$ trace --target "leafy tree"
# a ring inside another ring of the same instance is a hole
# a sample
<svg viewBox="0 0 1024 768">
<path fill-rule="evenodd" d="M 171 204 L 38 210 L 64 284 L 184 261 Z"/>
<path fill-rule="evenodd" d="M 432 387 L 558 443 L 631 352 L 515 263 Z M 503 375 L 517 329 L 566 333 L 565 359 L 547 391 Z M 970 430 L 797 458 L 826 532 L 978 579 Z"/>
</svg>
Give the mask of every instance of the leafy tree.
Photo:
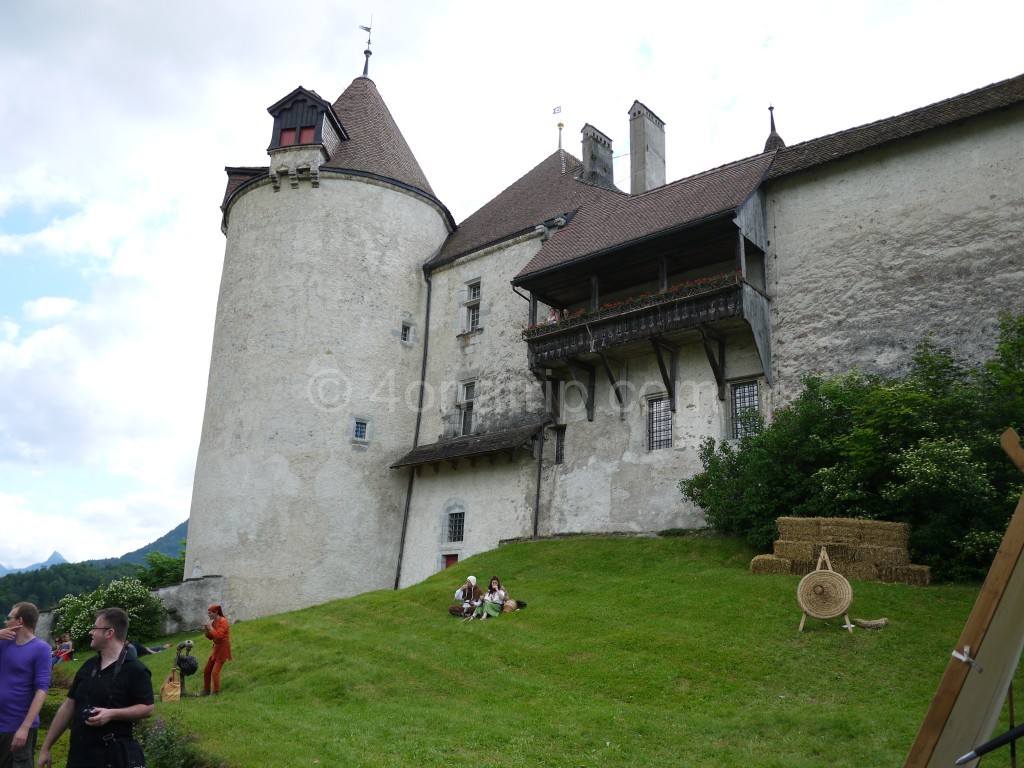
<svg viewBox="0 0 1024 768">
<path fill-rule="evenodd" d="M 854 517 L 905 522 L 911 526 L 911 553 L 915 561 L 932 567 L 935 578 L 974 578 L 984 575 L 1023 487 L 1022 478 L 998 447 L 998 436 L 1007 426 L 1024 426 L 1024 316 L 1002 315 L 995 356 L 980 368 L 969 368 L 927 341 L 917 347 L 908 375 L 898 380 L 854 372 L 832 378 L 808 377 L 797 400 L 778 412 L 773 424 L 741 440 L 738 446 L 707 439 L 699 450 L 704 471 L 679 483 L 684 496 L 703 508 L 712 526 L 744 536 L 750 544 L 767 551 L 776 537 L 775 519 L 780 516 Z"/>
<path fill-rule="evenodd" d="M 139 580 L 150 589 L 155 589 L 165 586 L 180 583 L 183 579 L 185 564 L 185 548 L 186 542 L 182 540 L 180 553 L 178 557 L 172 557 L 156 550 L 148 552 L 146 556 L 147 567 L 140 566 L 137 575 Z"/>
<path fill-rule="evenodd" d="M 165 612 L 162 599 L 154 595 L 135 577 L 123 577 L 88 594 L 68 595 L 61 599 L 55 610 L 54 619 L 55 633 L 69 632 L 76 647 L 86 647 L 89 643 L 89 632 L 97 612 L 108 607 L 120 607 L 128 614 L 130 622 L 129 633 L 132 638 L 149 638 L 159 634 Z"/>
<path fill-rule="evenodd" d="M 51 609 L 64 595 L 90 592 L 100 586 L 127 575 L 135 575 L 138 564 L 130 563 L 115 563 L 102 566 L 89 562 L 79 563 L 64 563 L 33 571 L 7 574 L 0 579 L 0 604 L 8 607 L 19 601 L 26 600 L 34 603 L 42 610 Z"/>
</svg>

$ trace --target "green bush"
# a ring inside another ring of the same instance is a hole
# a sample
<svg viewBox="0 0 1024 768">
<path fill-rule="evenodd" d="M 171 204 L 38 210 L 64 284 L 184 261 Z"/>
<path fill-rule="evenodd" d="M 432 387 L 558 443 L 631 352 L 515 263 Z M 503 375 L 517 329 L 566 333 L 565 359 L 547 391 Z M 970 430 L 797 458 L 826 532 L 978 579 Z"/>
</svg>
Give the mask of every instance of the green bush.
<svg viewBox="0 0 1024 768">
<path fill-rule="evenodd" d="M 59 601 L 54 613 L 54 633 L 70 632 L 76 648 L 89 647 L 89 632 L 97 612 L 108 607 L 120 607 L 129 615 L 129 636 L 133 638 L 153 637 L 159 634 L 165 613 L 162 599 L 154 595 L 135 577 L 124 577 L 85 595 L 67 595 Z"/>
<path fill-rule="evenodd" d="M 991 560 L 991 542 L 1001 537 L 1024 484 L 1022 478 L 998 446 L 998 436 L 1007 426 L 1024 427 L 1024 316 L 1002 315 L 995 356 L 979 368 L 967 367 L 926 341 L 917 347 L 907 375 L 895 380 L 855 371 L 835 378 L 807 377 L 801 394 L 791 405 L 778 411 L 772 424 L 734 444 L 706 439 L 699 452 L 704 471 L 679 483 L 682 494 L 703 509 L 711 526 L 743 536 L 752 546 L 768 551 L 776 537 L 775 519 L 781 516 L 851 517 L 905 522 L 911 526 L 910 549 L 914 562 L 931 566 L 935 579 L 978 578 Z"/>
<path fill-rule="evenodd" d="M 143 748 L 149 768 L 220 768 L 225 765 L 222 760 L 203 754 L 197 745 L 198 738 L 173 719 L 155 718 L 139 724 L 135 727 L 135 734 Z"/>
<path fill-rule="evenodd" d="M 66 691 L 70 689 L 73 679 L 73 675 L 64 664 L 57 664 L 52 667 L 51 671 L 50 690 L 59 690 Z"/>
</svg>

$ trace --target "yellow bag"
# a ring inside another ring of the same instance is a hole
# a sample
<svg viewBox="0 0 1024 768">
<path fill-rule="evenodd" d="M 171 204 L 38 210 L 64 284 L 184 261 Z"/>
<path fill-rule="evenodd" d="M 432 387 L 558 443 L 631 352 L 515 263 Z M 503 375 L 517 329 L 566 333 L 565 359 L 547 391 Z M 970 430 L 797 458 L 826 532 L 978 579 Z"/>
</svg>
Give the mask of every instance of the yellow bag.
<svg viewBox="0 0 1024 768">
<path fill-rule="evenodd" d="M 160 701 L 166 702 L 179 701 L 181 697 L 181 686 L 179 676 L 179 670 L 173 669 L 160 689 L 159 696 Z"/>
<path fill-rule="evenodd" d="M 503 607 L 503 612 L 513 612 L 517 610 L 518 606 L 517 601 L 512 599 L 505 600 Z"/>
</svg>

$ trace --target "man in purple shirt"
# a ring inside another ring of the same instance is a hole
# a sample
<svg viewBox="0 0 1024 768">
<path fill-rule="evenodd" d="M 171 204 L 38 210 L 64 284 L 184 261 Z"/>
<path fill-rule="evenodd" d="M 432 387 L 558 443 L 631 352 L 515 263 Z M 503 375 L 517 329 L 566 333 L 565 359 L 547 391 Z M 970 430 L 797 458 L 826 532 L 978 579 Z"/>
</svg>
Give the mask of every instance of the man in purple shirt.
<svg viewBox="0 0 1024 768">
<path fill-rule="evenodd" d="M 40 611 L 29 602 L 18 602 L 7 615 L 0 633 L 0 768 L 32 768 L 38 724 L 38 716 L 50 684 L 51 656 L 48 644 L 34 635 Z"/>
</svg>

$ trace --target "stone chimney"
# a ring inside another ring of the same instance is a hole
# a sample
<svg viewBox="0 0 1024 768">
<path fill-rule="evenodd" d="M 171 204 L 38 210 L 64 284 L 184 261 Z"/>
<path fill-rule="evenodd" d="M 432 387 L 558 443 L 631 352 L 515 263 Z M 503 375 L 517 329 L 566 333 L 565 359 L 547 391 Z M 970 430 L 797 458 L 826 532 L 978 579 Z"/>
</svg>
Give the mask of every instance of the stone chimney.
<svg viewBox="0 0 1024 768">
<path fill-rule="evenodd" d="M 664 122 L 641 102 L 635 100 L 629 111 L 630 119 L 630 132 L 631 194 L 635 195 L 664 185 L 666 181 L 665 158 L 665 143 Z"/>
<path fill-rule="evenodd" d="M 593 184 L 609 187 L 614 187 L 612 140 L 600 131 L 588 123 L 581 129 L 582 137 L 583 180 Z"/>
</svg>

